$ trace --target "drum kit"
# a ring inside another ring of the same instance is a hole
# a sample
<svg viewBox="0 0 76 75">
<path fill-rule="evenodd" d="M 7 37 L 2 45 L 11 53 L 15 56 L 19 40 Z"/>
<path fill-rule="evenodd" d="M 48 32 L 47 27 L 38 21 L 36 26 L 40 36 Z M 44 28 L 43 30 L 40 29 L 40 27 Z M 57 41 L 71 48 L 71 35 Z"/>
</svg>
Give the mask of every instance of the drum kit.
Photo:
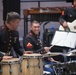
<svg viewBox="0 0 76 75">
<path fill-rule="evenodd" d="M 33 54 L 25 54 L 22 56 L 22 60 L 21 60 L 18 58 L 14 58 L 7 60 L 2 60 L 0 63 L 0 75 L 43 75 L 43 65 L 42 58 L 46 57 L 50 57 L 60 55 L 62 55 L 62 53 L 56 52 L 49 52 L 45 54 L 40 55 L 42 54 L 35 54 L 37 53 Z M 67 75 L 76 74 L 76 61 L 70 61 L 61 63 L 60 62 L 55 64 L 52 66 L 55 72 L 55 75 Z M 63 54 L 63 55 L 68 56 L 76 56 L 76 50 L 71 50 L 73 51 L 69 51 L 67 54 Z"/>
<path fill-rule="evenodd" d="M 55 75 L 76 75 L 76 60 L 71 60 L 69 61 L 68 61 L 61 63 L 60 62 L 55 64 L 53 64 L 53 68 L 55 72 Z M 75 58 L 76 54 L 76 50 L 71 50 L 73 51 L 69 51 L 68 53 L 63 54 L 64 56 L 69 57 L 73 57 L 74 56 Z"/>
</svg>

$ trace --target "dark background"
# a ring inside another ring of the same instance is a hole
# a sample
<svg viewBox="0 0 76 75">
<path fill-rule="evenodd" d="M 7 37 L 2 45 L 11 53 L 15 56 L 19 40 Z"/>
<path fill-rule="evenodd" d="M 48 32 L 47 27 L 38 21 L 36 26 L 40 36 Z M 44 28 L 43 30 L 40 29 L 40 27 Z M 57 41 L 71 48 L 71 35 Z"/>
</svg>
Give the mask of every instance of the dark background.
<svg viewBox="0 0 76 75">
<path fill-rule="evenodd" d="M 20 1 L 23 2 L 38 2 L 38 1 L 42 2 L 46 2 L 51 1 L 49 2 L 53 1 L 51 2 L 56 1 L 61 1 L 72 2 L 74 0 L 3 0 L 3 19 L 5 23 L 7 13 L 11 11 L 14 11 L 19 13 L 20 15 Z"/>
<path fill-rule="evenodd" d="M 3 0 L 3 19 L 5 23 L 7 13 L 11 11 L 14 11 L 19 13 L 20 15 L 20 0 Z"/>
</svg>

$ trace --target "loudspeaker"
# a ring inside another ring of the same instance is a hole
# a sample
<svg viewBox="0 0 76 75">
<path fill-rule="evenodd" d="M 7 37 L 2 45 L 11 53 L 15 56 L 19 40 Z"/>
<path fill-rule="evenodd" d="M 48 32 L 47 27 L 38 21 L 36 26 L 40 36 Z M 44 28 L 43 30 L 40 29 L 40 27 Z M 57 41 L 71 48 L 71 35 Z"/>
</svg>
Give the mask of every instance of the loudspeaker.
<svg viewBox="0 0 76 75">
<path fill-rule="evenodd" d="M 20 0 L 3 0 L 3 19 L 5 23 L 7 13 L 12 11 L 16 12 L 20 14 Z"/>
</svg>

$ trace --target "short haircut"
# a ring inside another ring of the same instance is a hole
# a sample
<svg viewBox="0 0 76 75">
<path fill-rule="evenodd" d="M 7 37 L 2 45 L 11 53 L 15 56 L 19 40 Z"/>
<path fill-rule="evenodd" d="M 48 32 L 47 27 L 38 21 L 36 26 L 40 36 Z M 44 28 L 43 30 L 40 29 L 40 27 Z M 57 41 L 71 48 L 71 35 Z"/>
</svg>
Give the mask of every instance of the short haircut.
<svg viewBox="0 0 76 75">
<path fill-rule="evenodd" d="M 16 19 L 20 19 L 20 15 L 16 12 L 9 12 L 8 14 L 7 12 L 6 21 L 8 24 L 11 20 L 12 21 Z"/>
<path fill-rule="evenodd" d="M 34 23 L 37 24 L 41 24 L 37 21 L 35 20 L 31 22 L 31 27 Z"/>
</svg>

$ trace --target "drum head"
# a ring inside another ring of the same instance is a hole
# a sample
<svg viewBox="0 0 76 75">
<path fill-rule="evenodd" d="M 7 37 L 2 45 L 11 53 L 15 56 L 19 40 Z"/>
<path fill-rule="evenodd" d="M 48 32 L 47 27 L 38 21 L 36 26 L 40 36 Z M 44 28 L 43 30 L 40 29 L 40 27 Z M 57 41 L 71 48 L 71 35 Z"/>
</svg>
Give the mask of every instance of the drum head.
<svg viewBox="0 0 76 75">
<path fill-rule="evenodd" d="M 5 60 L 5 59 L 1 61 L 4 62 L 10 62 L 19 61 L 19 58 L 13 58 L 9 59 Z"/>
<path fill-rule="evenodd" d="M 33 54 L 25 54 L 22 56 L 41 56 L 41 54 L 35 54 L 37 53 Z"/>
<path fill-rule="evenodd" d="M 25 54 L 24 53 L 23 58 L 39 58 L 40 57 L 41 59 L 41 54 L 35 54 L 37 53 L 33 54 Z"/>
</svg>

